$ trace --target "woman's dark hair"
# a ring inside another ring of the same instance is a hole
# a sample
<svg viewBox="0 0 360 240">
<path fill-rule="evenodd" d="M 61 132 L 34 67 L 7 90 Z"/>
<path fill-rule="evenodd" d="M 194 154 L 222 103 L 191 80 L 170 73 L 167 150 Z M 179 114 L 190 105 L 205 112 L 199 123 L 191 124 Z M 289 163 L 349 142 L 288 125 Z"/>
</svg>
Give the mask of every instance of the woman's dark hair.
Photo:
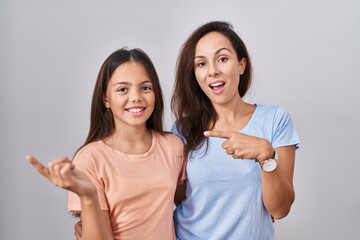
<svg viewBox="0 0 360 240">
<path fill-rule="evenodd" d="M 112 112 L 107 109 L 104 104 L 104 100 L 109 82 L 115 70 L 121 65 L 127 62 L 134 61 L 144 66 L 151 80 L 155 97 L 155 107 L 153 112 L 150 117 L 146 122 L 147 128 L 152 129 L 163 134 L 163 113 L 164 107 L 162 91 L 156 70 L 151 60 L 145 52 L 137 48 L 129 50 L 126 46 L 112 53 L 103 63 L 98 74 L 92 98 L 90 128 L 84 144 L 79 149 L 89 143 L 99 140 L 112 134 L 114 130 L 115 126 L 114 120 Z"/>
<path fill-rule="evenodd" d="M 177 127 L 182 136 L 186 139 L 186 144 L 185 149 L 187 153 L 202 146 L 205 139 L 203 132 L 207 130 L 212 129 L 218 117 L 216 112 L 210 100 L 201 89 L 195 77 L 194 66 L 195 51 L 198 41 L 207 34 L 211 32 L 218 32 L 225 36 L 231 43 L 236 52 L 239 61 L 244 58 L 246 59 L 246 68 L 242 76 L 238 88 L 238 92 L 242 98 L 251 86 L 252 70 L 250 59 L 245 44 L 233 29 L 230 23 L 218 21 L 214 21 L 205 24 L 197 28 L 189 37 L 183 45 L 178 58 L 176 68 L 176 76 L 173 94 L 171 101 L 171 109 L 175 116 Z"/>
</svg>

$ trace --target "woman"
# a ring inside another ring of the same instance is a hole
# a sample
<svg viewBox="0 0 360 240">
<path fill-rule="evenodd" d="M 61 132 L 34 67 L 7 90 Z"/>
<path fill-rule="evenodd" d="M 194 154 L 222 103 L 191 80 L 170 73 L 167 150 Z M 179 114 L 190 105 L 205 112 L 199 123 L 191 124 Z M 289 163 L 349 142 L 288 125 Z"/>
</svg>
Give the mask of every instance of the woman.
<svg viewBox="0 0 360 240">
<path fill-rule="evenodd" d="M 228 22 L 209 22 L 196 29 L 185 42 L 179 54 L 174 91 L 171 106 L 177 120 L 172 131 L 183 139 L 186 144 L 185 149 L 188 155 L 186 189 L 186 198 L 175 210 L 174 215 L 176 235 L 178 239 L 188 240 L 193 239 L 213 240 L 224 239 L 265 240 L 274 238 L 272 218 L 280 219 L 288 215 L 295 196 L 293 182 L 295 151 L 298 147 L 299 140 L 289 115 L 284 109 L 277 106 L 246 103 L 243 99 L 251 84 L 252 69 L 250 59 L 245 45 Z"/>
</svg>

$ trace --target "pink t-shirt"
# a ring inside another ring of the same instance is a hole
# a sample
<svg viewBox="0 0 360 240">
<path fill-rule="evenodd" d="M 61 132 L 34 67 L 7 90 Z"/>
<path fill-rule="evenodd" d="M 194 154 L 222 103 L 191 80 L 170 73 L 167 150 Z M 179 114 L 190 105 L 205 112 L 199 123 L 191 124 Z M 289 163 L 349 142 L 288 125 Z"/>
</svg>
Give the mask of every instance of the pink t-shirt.
<svg viewBox="0 0 360 240">
<path fill-rule="evenodd" d="M 101 209 L 109 211 L 112 230 L 114 239 L 125 239 L 170 240 L 175 239 L 173 220 L 174 199 L 174 195 L 177 185 L 185 179 L 185 168 L 183 147 L 183 143 L 177 136 L 170 134 L 162 135 L 153 131 L 152 134 L 152 145 L 148 152 L 138 155 L 130 155 L 113 149 L 107 145 L 102 141 L 97 141 L 89 144 L 82 148 L 76 155 L 73 161 L 77 168 L 81 170 L 93 181 L 97 188 Z M 81 211 L 80 200 L 76 194 L 69 192 L 68 201 L 68 211 Z"/>
</svg>

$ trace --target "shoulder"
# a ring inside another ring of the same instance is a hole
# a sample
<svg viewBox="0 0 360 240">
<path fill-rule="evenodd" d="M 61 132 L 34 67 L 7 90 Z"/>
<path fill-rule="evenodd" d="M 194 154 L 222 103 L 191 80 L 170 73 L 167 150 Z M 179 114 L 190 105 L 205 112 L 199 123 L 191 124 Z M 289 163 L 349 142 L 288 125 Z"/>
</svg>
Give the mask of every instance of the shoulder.
<svg viewBox="0 0 360 240">
<path fill-rule="evenodd" d="M 173 154 L 178 155 L 182 155 L 184 151 L 184 145 L 181 139 L 177 136 L 171 133 L 169 133 L 161 134 L 156 132 L 154 135 L 155 139 L 156 137 L 157 145 L 157 150 L 155 151 L 162 151 Z"/>
<path fill-rule="evenodd" d="M 97 140 L 99 141 L 95 141 L 87 144 L 81 148 L 80 148 L 76 154 L 77 155 L 81 155 L 90 153 L 98 151 L 98 150 L 103 147 L 101 146 L 103 145 L 101 140 Z"/>
<path fill-rule="evenodd" d="M 175 135 L 184 143 L 186 143 L 186 139 L 184 137 L 180 132 L 180 127 L 178 123 L 179 122 L 174 122 L 172 125 L 171 129 L 171 133 Z"/>
<path fill-rule="evenodd" d="M 289 115 L 288 111 L 280 106 L 278 105 L 274 105 L 266 104 L 268 105 L 262 104 L 256 104 L 257 108 L 256 110 L 258 114 L 259 115 L 263 117 L 266 116 L 274 118 L 274 120 L 277 119 L 284 117 L 288 117 Z"/>
<path fill-rule="evenodd" d="M 276 132 L 278 132 L 288 128 L 293 128 L 292 120 L 288 111 L 278 105 L 272 105 L 256 104 L 256 109 L 249 125 L 254 129 L 263 129 L 263 131 L 267 132 L 268 137 Z"/>
<path fill-rule="evenodd" d="M 272 112 L 277 112 L 278 110 L 282 110 L 282 109 L 279 105 L 265 104 L 256 104 L 257 110 L 263 112 L 271 113 Z"/>
<path fill-rule="evenodd" d="M 84 146 L 75 154 L 74 159 L 73 158 L 74 163 L 78 163 L 85 164 L 91 162 L 95 159 L 105 150 L 104 147 L 105 147 L 102 141 L 100 140 L 98 141 L 92 142 Z"/>
<path fill-rule="evenodd" d="M 162 134 L 155 132 L 154 135 L 157 140 L 159 143 L 159 144 L 163 145 L 164 144 L 169 146 L 167 147 L 176 146 L 182 146 L 183 144 L 180 138 L 176 135 L 172 133 L 166 133 Z"/>
<path fill-rule="evenodd" d="M 297 134 L 289 112 L 285 109 L 277 105 L 264 105 L 258 104 L 259 109 L 259 113 L 257 116 L 258 121 L 262 121 L 265 128 L 269 130 L 268 135 L 269 139 L 272 143 L 275 148 L 282 146 L 295 145 L 298 149 L 299 139 Z"/>
</svg>

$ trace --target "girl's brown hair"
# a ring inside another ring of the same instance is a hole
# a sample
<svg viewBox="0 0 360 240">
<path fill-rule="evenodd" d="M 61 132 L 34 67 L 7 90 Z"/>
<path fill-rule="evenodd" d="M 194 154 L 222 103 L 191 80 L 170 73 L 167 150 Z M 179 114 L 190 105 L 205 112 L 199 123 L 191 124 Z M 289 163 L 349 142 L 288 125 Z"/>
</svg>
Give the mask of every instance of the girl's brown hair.
<svg viewBox="0 0 360 240">
<path fill-rule="evenodd" d="M 155 107 L 153 112 L 149 119 L 146 121 L 147 128 L 152 129 L 160 133 L 164 133 L 163 128 L 163 112 L 164 108 L 163 97 L 157 72 L 151 60 L 145 52 L 138 48 L 129 50 L 125 47 L 114 52 L 105 60 L 100 69 L 94 89 L 92 100 L 91 111 L 90 128 L 84 144 L 79 149 L 88 144 L 89 143 L 99 140 L 112 134 L 115 127 L 113 116 L 111 112 L 104 106 L 104 98 L 110 79 L 117 68 L 122 64 L 130 61 L 134 61 L 144 66 L 152 82 L 155 99 Z"/>
</svg>

